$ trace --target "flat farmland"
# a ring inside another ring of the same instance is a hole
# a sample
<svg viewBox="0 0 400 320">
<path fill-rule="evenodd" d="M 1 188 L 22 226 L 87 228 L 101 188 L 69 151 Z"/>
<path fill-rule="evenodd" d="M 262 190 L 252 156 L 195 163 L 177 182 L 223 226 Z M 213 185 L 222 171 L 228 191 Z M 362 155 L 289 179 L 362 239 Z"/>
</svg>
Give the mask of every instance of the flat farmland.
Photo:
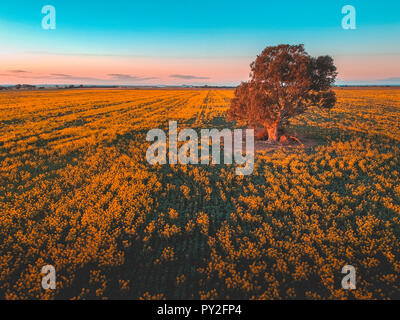
<svg viewBox="0 0 400 320">
<path fill-rule="evenodd" d="M 146 161 L 146 133 L 155 127 L 167 130 L 169 121 L 176 120 L 179 128 L 234 128 L 235 124 L 226 120 L 226 112 L 235 91 L 226 89 L 136 90 L 98 89 L 0 92 L 0 297 L 7 299 L 318 299 L 400 299 L 400 88 L 337 88 L 338 104 L 329 112 L 312 109 L 292 121 L 288 130 L 305 139 L 312 139 L 313 145 L 296 148 L 278 148 L 257 152 L 253 175 L 237 176 L 232 165 L 149 165 Z M 57 290 L 47 292 L 41 288 L 41 268 L 49 263 L 57 269 Z M 343 265 L 353 265 L 357 270 L 357 289 L 349 291 L 341 289 Z"/>
</svg>

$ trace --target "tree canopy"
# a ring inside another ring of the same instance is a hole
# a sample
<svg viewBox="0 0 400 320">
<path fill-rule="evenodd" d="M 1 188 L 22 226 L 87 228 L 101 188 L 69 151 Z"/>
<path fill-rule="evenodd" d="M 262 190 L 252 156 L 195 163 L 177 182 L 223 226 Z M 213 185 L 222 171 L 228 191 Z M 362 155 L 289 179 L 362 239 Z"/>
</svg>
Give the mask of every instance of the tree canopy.
<svg viewBox="0 0 400 320">
<path fill-rule="evenodd" d="M 311 57 L 304 49 L 304 45 L 279 45 L 265 48 L 251 65 L 250 81 L 241 83 L 235 90 L 235 96 L 232 100 L 228 114 L 229 118 L 255 126 L 261 126 L 265 128 L 270 141 L 278 141 L 284 133 L 284 128 L 289 119 L 302 113 L 312 106 L 329 109 L 336 104 L 336 96 L 332 88 L 337 75 L 336 69 L 332 57 L 328 56 Z"/>
</svg>

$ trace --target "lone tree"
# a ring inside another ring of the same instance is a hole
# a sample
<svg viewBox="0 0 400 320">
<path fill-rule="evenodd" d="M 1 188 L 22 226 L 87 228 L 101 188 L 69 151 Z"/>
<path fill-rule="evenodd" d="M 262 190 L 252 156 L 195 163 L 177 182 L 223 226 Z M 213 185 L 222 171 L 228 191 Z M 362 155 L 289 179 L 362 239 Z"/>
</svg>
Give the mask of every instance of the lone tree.
<svg viewBox="0 0 400 320">
<path fill-rule="evenodd" d="M 250 81 L 241 83 L 235 90 L 235 96 L 231 101 L 231 105 L 228 114 L 230 120 L 237 120 L 242 123 L 246 123 L 255 127 L 262 126 L 270 142 L 286 141 L 293 137 L 286 136 L 285 127 L 288 123 L 289 119 L 302 113 L 312 106 L 329 109 L 336 104 L 336 95 L 331 89 L 337 75 L 336 69 L 331 56 L 310 57 L 302 45 L 280 45 L 265 48 L 251 65 Z"/>
</svg>

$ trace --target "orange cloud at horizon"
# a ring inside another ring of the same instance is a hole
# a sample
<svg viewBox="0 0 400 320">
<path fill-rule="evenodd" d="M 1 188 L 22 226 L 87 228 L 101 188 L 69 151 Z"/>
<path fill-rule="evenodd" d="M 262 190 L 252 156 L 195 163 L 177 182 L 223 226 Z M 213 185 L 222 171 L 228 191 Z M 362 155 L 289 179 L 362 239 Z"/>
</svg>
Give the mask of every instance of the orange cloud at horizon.
<svg viewBox="0 0 400 320">
<path fill-rule="evenodd" d="M 335 56 L 335 63 L 338 69 L 339 74 L 338 78 L 342 80 L 353 81 L 351 80 L 366 81 L 370 81 L 394 78 L 400 78 L 400 55 L 393 55 L 345 55 Z"/>
<path fill-rule="evenodd" d="M 126 75 L 125 81 L 136 81 L 150 83 L 171 83 L 202 82 L 219 83 L 239 81 L 248 77 L 250 58 L 247 62 L 244 58 L 239 63 L 237 59 L 210 58 L 204 59 L 194 58 L 187 58 L 183 59 L 175 58 L 136 57 L 118 56 L 72 55 L 39 54 L 26 53 L 3 56 L 3 70 L 0 70 L 0 83 L 15 83 L 28 82 L 33 84 L 54 82 L 55 83 L 64 83 L 67 78 L 77 78 L 75 82 L 79 82 L 80 77 L 85 85 L 85 83 L 115 80 L 115 75 Z M 180 77 L 170 77 L 176 74 Z"/>
<path fill-rule="evenodd" d="M 249 65 L 253 59 L 249 57 L 180 58 L 174 57 L 163 58 L 150 57 L 86 55 L 74 54 L 68 55 L 44 53 L 2 53 L 1 58 L 3 63 L 0 72 L 0 84 L 26 83 L 35 84 L 63 84 L 67 83 L 78 84 L 187 84 L 195 83 L 232 84 L 247 80 L 250 69 Z M 335 60 L 339 73 L 338 80 L 343 81 L 374 81 L 391 78 L 400 78 L 400 60 L 398 55 L 387 55 L 383 57 L 379 55 L 336 55 Z"/>
</svg>

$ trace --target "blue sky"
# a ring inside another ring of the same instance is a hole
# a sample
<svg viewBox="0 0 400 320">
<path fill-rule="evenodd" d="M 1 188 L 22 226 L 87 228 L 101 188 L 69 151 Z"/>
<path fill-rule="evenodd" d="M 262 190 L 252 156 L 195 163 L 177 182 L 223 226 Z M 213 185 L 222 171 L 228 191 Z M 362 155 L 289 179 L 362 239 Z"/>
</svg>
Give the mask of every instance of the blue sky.
<svg viewBox="0 0 400 320">
<path fill-rule="evenodd" d="M 124 1 L 120 0 L 104 1 L 25 0 L 0 2 L 0 45 L 1 49 L 0 83 L 20 81 L 41 83 L 58 82 L 114 83 L 119 80 L 131 84 L 139 83 L 180 84 L 234 84 L 247 79 L 250 63 L 264 47 L 281 43 L 304 44 L 311 55 L 329 54 L 334 57 L 339 70 L 339 78 L 341 83 L 400 83 L 400 2 L 392 0 L 372 1 L 227 1 Z M 347 4 L 354 5 L 357 13 L 357 30 L 345 30 L 341 27 L 342 7 Z M 56 30 L 42 30 L 41 23 L 43 16 L 41 10 L 44 5 L 53 5 L 56 9 Z M 184 77 L 174 78 L 170 75 L 180 75 Z M 123 75 L 118 79 L 111 75 Z"/>
</svg>

